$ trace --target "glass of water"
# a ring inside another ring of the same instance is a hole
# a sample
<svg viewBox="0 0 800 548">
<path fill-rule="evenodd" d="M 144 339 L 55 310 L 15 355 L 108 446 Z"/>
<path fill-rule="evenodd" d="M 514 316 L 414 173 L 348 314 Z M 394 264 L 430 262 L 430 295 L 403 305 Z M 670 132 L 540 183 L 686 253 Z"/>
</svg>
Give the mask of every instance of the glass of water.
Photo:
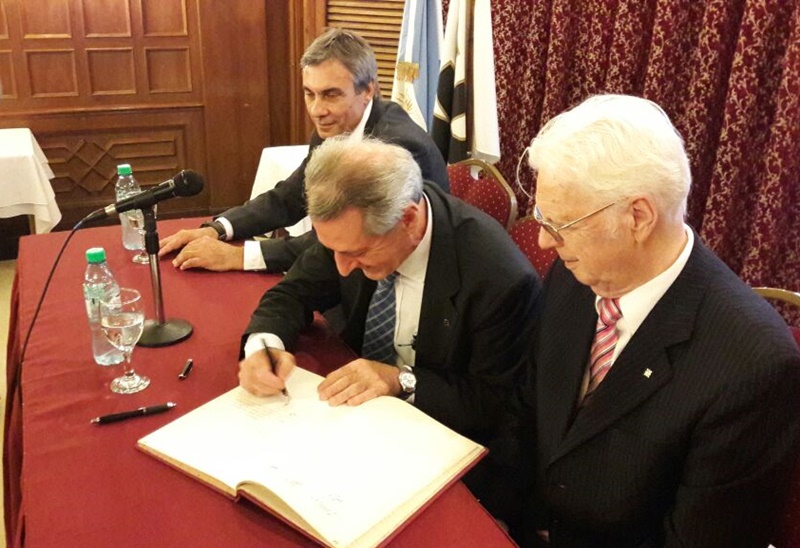
<svg viewBox="0 0 800 548">
<path fill-rule="evenodd" d="M 131 365 L 131 355 L 134 347 L 142 335 L 144 323 L 144 307 L 140 292 L 134 289 L 126 288 L 120 288 L 119 297 L 108 301 L 101 301 L 101 326 L 105 336 L 113 346 L 123 353 L 125 360 L 125 371 L 123 375 L 114 379 L 110 387 L 113 393 L 130 394 L 138 392 L 146 388 L 150 382 L 150 378 L 136 374 Z"/>
</svg>

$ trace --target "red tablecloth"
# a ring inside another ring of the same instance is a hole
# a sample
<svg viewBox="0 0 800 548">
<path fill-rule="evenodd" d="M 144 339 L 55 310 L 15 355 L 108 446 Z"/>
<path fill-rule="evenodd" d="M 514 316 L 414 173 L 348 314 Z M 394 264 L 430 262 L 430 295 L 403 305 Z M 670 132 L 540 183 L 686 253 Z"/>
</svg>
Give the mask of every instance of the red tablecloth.
<svg viewBox="0 0 800 548">
<path fill-rule="evenodd" d="M 120 367 L 103 368 L 93 363 L 81 287 L 87 247 L 105 246 L 109 263 L 120 285 L 139 288 L 149 303 L 148 318 L 154 318 L 149 268 L 131 263 L 131 252 L 122 249 L 119 226 L 79 231 L 70 242 L 56 272 L 33 331 L 24 362 L 19 361 L 22 344 L 47 275 L 66 232 L 22 238 L 11 311 L 4 461 L 7 537 L 9 546 L 115 546 L 306 546 L 314 543 L 248 502 L 234 502 L 135 449 L 135 442 L 141 437 L 237 385 L 239 338 L 262 293 L 277 281 L 277 277 L 256 273 L 214 273 L 202 271 L 176 271 L 168 260 L 161 263 L 165 316 L 185 319 L 194 326 L 194 334 L 184 342 L 164 348 L 137 348 L 132 355 L 136 370 L 151 377 L 152 385 L 141 393 L 127 396 L 111 394 L 107 384 L 122 371 Z M 505 546 L 514 545 L 460 482 L 446 491 L 391 541 L 391 546 Z M 305 367 L 322 374 L 350 359 L 350 351 L 320 323 L 302 338 L 298 360 Z M 170 412 L 99 427 L 88 423 L 95 416 L 175 400 L 179 406 Z M 159 222 L 162 236 L 199 223 L 197 219 Z M 176 376 L 190 356 L 196 364 L 189 378 L 180 382 Z M 387 462 L 387 473 L 394 473 L 398 463 Z"/>
</svg>

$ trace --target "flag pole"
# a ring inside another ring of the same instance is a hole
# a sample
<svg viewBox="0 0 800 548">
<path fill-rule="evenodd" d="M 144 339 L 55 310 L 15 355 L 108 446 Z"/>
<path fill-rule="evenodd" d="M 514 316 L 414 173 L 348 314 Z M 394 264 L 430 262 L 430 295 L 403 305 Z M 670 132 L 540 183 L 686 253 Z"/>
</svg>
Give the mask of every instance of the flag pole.
<svg viewBox="0 0 800 548">
<path fill-rule="evenodd" d="M 475 0 L 467 0 L 466 21 L 465 25 L 466 29 L 466 50 L 465 55 L 466 59 L 465 80 L 466 120 L 467 121 L 465 130 L 466 142 L 466 149 L 467 157 L 472 157 L 474 138 L 474 129 L 472 121 L 474 120 L 474 92 L 473 88 L 474 76 L 474 59 L 473 55 L 474 47 L 474 38 L 473 27 Z"/>
</svg>

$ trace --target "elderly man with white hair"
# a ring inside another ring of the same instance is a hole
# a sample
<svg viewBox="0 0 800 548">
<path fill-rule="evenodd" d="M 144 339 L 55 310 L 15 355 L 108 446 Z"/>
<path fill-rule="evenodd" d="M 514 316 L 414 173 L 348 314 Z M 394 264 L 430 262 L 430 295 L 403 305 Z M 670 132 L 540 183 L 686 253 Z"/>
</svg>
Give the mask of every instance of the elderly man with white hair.
<svg viewBox="0 0 800 548">
<path fill-rule="evenodd" d="M 650 101 L 629 96 L 595 96 L 546 123 L 527 151 L 537 178 L 534 214 L 541 225 L 539 245 L 557 250 L 559 257 L 545 282 L 544 302 L 530 341 L 527 375 L 496 445 L 494 486 L 505 489 L 498 500 L 517 502 L 498 509 L 521 546 L 616 548 L 648 546 L 766 547 L 797 455 L 800 432 L 800 354 L 783 320 L 708 249 L 683 219 L 692 180 L 683 141 L 662 109 Z"/>
</svg>

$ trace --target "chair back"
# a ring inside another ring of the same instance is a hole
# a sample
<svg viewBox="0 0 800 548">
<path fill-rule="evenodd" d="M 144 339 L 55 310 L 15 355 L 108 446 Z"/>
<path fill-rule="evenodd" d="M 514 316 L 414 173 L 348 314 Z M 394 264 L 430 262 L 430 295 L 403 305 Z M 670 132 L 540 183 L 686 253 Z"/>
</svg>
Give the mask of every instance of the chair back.
<svg viewBox="0 0 800 548">
<path fill-rule="evenodd" d="M 800 546 L 800 455 L 790 484 L 788 499 L 779 520 L 776 536 L 772 543 L 778 548 L 790 548 Z M 758 287 L 753 290 L 766 299 L 777 301 L 800 309 L 800 293 L 778 288 Z M 789 326 L 795 340 L 800 348 L 800 326 Z"/>
<path fill-rule="evenodd" d="M 509 230 L 517 215 L 517 201 L 513 191 L 503 177 L 495 167 L 481 160 L 475 159 L 469 159 L 457 163 L 448 165 L 448 173 L 451 194 L 480 209 L 494 218 L 502 225 Z"/>
<path fill-rule="evenodd" d="M 297 169 L 308 154 L 309 145 L 298 145 L 294 146 L 287 146 L 267 147 L 263 149 L 253 185 L 250 199 L 270 190 L 279 182 L 285 179 Z M 292 236 L 298 236 L 311 230 L 311 220 L 307 217 L 285 230 Z"/>
<path fill-rule="evenodd" d="M 538 237 L 540 225 L 531 215 L 517 220 L 513 224 L 509 232 L 512 239 L 529 260 L 541 277 L 545 277 L 555 259 L 558 257 L 557 252 L 553 249 L 542 249 L 538 243 Z"/>
</svg>

